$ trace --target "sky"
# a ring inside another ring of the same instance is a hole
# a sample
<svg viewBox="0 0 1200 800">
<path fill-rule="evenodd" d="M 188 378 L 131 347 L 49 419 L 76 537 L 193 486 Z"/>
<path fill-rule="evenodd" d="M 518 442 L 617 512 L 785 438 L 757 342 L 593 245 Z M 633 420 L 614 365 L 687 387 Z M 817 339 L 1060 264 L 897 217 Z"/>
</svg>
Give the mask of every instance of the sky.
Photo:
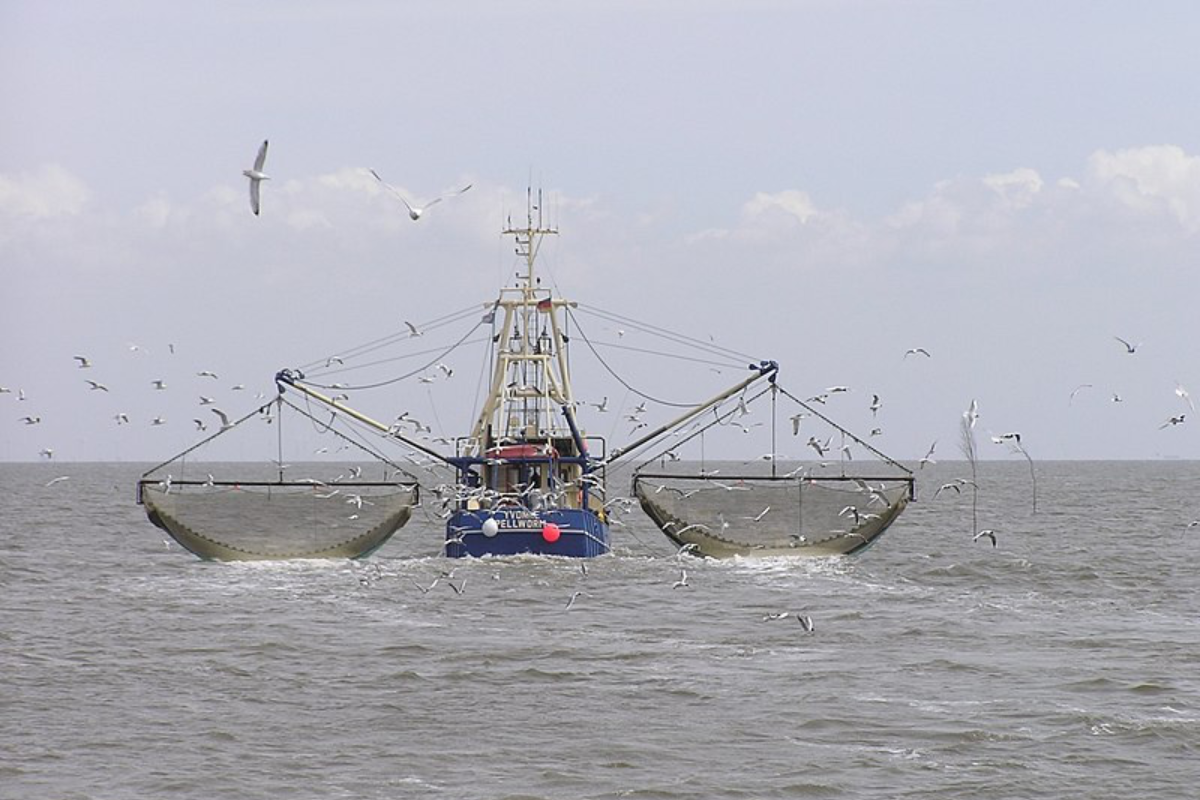
<svg viewBox="0 0 1200 800">
<path fill-rule="evenodd" d="M 1016 430 L 1033 459 L 1200 459 L 1200 422 L 1177 389 L 1200 391 L 1195 309 L 1200 293 L 1200 105 L 1194 102 L 1200 6 L 1184 2 L 725 2 L 304 3 L 0 2 L 0 388 L 0 460 L 125 461 L 163 461 L 196 440 L 201 394 L 238 417 L 272 394 L 274 373 L 488 300 L 512 280 L 513 245 L 499 234 L 508 217 L 524 213 L 526 186 L 538 187 L 559 234 L 544 252 L 544 273 L 573 300 L 781 363 L 780 382 L 800 398 L 845 385 L 824 410 L 896 458 L 954 457 L 961 413 L 976 400 L 981 458 L 1019 458 L 987 437 Z M 369 407 L 382 418 L 423 403 L 448 435 L 466 432 L 477 384 L 401 384 Z M 681 371 L 638 373 L 651 395 L 700 400 L 712 384 Z M 417 202 L 472 184 L 413 223 L 368 168 Z M 269 138 L 261 216 L 251 214 L 244 170 Z M 594 372 L 576 376 L 577 398 L 635 402 Z M 605 419 L 584 421 L 621 441 L 626 433 Z M 632 327 L 620 342 L 642 346 Z"/>
</svg>

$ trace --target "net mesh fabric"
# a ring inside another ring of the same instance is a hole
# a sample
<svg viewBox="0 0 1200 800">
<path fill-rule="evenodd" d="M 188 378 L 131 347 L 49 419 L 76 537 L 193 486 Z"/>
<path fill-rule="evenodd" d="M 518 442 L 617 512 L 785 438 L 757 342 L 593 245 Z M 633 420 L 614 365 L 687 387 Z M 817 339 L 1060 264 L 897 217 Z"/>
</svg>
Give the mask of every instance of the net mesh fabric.
<svg viewBox="0 0 1200 800">
<path fill-rule="evenodd" d="M 204 558 L 219 560 L 253 560 L 299 558 L 360 557 L 378 548 L 409 519 L 415 499 L 415 489 L 398 485 L 340 484 L 336 489 L 308 484 L 280 483 L 268 485 L 214 484 L 172 484 L 163 482 L 144 484 L 141 497 L 151 519 L 188 550 Z"/>
<path fill-rule="evenodd" d="M 783 477 L 714 478 L 705 476 L 665 475 L 639 475 L 634 483 L 634 492 L 642 507 L 666 535 L 680 545 L 693 544 L 697 553 L 715 557 L 742 555 L 836 555 L 852 553 L 866 547 L 886 529 L 908 502 L 909 484 L 904 480 L 867 481 L 850 478 Z"/>
</svg>

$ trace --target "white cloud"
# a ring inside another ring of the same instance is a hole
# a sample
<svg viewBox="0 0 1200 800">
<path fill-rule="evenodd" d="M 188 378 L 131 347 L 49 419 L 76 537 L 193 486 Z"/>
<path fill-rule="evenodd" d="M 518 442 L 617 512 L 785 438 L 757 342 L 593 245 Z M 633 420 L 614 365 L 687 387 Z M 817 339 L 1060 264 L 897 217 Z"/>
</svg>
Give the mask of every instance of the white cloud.
<svg viewBox="0 0 1200 800">
<path fill-rule="evenodd" d="M 32 172 L 25 172 L 12 176 L 0 174 L 0 216 L 38 219 L 58 216 L 79 214 L 86 206 L 90 198 L 90 192 L 81 180 L 59 165 L 48 164 Z"/>
<path fill-rule="evenodd" d="M 1032 204 L 1045 184 L 1035 169 L 1021 168 L 1008 173 L 986 175 L 983 179 L 983 184 L 997 194 L 1008 207 L 1015 210 L 1025 208 Z"/>
<path fill-rule="evenodd" d="M 1200 230 L 1200 157 L 1186 155 L 1182 148 L 1174 145 L 1157 145 L 1113 151 L 1099 150 L 1091 156 L 1088 163 L 1089 176 L 1098 188 L 1105 191 L 1129 208 L 1140 214 L 1151 215 L 1158 213 L 1164 208 L 1191 233 Z"/>
<path fill-rule="evenodd" d="M 172 204 L 166 196 L 160 193 L 136 208 L 133 213 L 136 218 L 153 228 L 160 229 L 164 228 L 172 216 Z"/>
<path fill-rule="evenodd" d="M 808 193 L 800 190 L 790 189 L 773 193 L 759 192 L 741 205 L 739 221 L 736 226 L 729 228 L 711 228 L 690 236 L 690 241 L 730 239 L 743 242 L 769 242 L 791 237 L 797 232 L 820 222 L 833 223 L 836 215 L 831 212 L 821 210 Z"/>
<path fill-rule="evenodd" d="M 818 209 L 808 194 L 802 191 L 786 190 L 772 194 L 759 192 L 744 205 L 742 211 L 744 219 L 756 219 L 777 211 L 795 218 L 803 225 L 818 214 Z"/>
</svg>

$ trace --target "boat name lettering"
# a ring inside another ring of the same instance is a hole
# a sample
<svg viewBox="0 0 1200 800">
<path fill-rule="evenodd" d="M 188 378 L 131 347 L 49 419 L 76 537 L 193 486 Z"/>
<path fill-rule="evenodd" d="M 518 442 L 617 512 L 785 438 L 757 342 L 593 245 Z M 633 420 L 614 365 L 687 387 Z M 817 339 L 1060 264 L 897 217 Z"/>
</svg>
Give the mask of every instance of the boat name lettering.
<svg viewBox="0 0 1200 800">
<path fill-rule="evenodd" d="M 493 517 L 497 523 L 499 529 L 529 529 L 540 530 L 543 526 L 543 521 L 535 515 L 531 514 L 524 514 L 520 515 L 511 515 L 497 516 Z"/>
</svg>

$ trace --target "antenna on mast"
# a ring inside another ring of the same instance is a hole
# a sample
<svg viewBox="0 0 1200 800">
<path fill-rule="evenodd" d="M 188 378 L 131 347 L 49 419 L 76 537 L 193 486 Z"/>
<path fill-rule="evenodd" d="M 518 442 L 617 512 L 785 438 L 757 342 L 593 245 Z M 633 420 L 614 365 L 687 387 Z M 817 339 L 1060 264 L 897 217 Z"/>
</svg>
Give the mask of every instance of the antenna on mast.
<svg viewBox="0 0 1200 800">
<path fill-rule="evenodd" d="M 547 224 L 543 212 L 542 189 L 538 190 L 535 203 L 531 184 L 527 189 L 526 225 L 522 228 L 513 227 L 510 214 L 507 226 L 502 233 L 506 235 L 513 235 L 516 241 L 515 253 L 526 261 L 526 273 L 518 276 L 524 281 L 524 289 L 529 292 L 536 288 L 536 280 L 534 276 L 534 265 L 543 236 L 558 234 L 557 229 Z M 535 224 L 534 214 L 537 210 L 537 219 Z"/>
</svg>

